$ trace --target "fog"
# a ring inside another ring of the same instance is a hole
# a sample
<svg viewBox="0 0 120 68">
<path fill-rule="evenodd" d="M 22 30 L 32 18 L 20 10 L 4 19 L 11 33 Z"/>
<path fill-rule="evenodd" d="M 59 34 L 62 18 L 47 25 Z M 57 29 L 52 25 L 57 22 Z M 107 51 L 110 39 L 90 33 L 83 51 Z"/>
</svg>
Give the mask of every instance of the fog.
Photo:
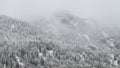
<svg viewBox="0 0 120 68">
<path fill-rule="evenodd" d="M 112 25 L 119 26 L 120 24 L 119 25 L 120 19 L 119 20 L 120 16 L 120 7 L 119 9 L 120 4 L 120 0 L 0 0 L 0 14 L 8 15 L 9 16 L 20 19 L 24 20 L 29 22 L 35 19 L 35 18 L 42 17 L 48 17 L 52 15 L 57 12 L 66 11 L 79 16 L 79 17 L 86 18 L 90 18 L 95 20 L 100 23 L 107 25 L 109 24 Z"/>
</svg>

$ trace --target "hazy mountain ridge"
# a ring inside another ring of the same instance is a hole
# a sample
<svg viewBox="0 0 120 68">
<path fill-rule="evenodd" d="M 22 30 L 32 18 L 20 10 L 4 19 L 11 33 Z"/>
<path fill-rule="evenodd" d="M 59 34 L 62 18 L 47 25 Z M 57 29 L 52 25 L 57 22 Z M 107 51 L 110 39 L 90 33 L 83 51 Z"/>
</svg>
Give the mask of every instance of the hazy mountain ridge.
<svg viewBox="0 0 120 68">
<path fill-rule="evenodd" d="M 60 14 L 60 18 L 56 19 L 56 15 L 52 20 L 46 22 L 43 26 L 40 24 L 43 27 L 36 28 L 36 27 L 19 20 L 11 18 L 11 17 L 4 16 L 0 16 L 0 64 L 1 67 L 5 68 L 41 68 L 39 67 L 46 68 L 72 68 L 92 68 L 90 67 L 99 68 L 112 68 L 114 67 L 119 68 L 120 64 L 119 50 L 120 46 L 119 39 L 119 32 L 115 31 L 117 33 L 118 33 L 117 35 L 112 33 L 114 30 L 113 31 L 108 29 L 104 30 L 99 29 L 99 27 L 97 28 L 96 29 L 97 25 L 93 23 L 91 23 L 91 20 L 85 19 L 80 19 L 80 18 L 70 14 L 70 18 L 69 19 L 69 14 L 65 15 L 64 14 Z M 49 25 L 47 25 L 47 22 L 49 22 Z M 45 21 L 41 22 L 44 23 L 44 22 Z M 74 25 L 77 24 L 76 26 Z"/>
<path fill-rule="evenodd" d="M 95 42 L 96 40 L 101 40 L 99 39 L 103 36 L 98 26 L 99 25 L 94 24 L 96 23 L 92 21 L 92 20 L 80 18 L 77 16 L 73 15 L 69 13 L 59 13 L 55 15 L 51 18 L 51 19 L 46 22 L 42 22 L 42 23 L 46 24 L 42 26 L 42 25 L 38 28 L 43 29 L 43 31 L 47 32 L 46 33 L 54 35 L 55 38 L 59 38 L 63 40 L 68 43 L 72 44 L 73 45 L 84 45 L 85 48 L 87 44 L 87 46 L 88 46 L 92 44 L 93 45 L 91 46 L 96 45 L 97 42 Z M 38 23 L 41 24 L 41 22 Z M 93 42 L 95 43 L 90 43 Z"/>
<path fill-rule="evenodd" d="M 55 23 L 58 24 L 54 26 L 57 26 L 56 29 L 58 32 L 54 32 L 59 34 L 57 35 L 64 38 L 68 41 L 71 41 L 72 43 L 72 41 L 79 44 L 76 45 L 85 45 L 90 46 L 88 45 L 92 46 L 91 45 L 96 47 L 100 49 L 101 49 L 100 47 L 102 47 L 102 46 L 98 47 L 100 46 L 98 45 L 102 45 L 99 43 L 101 40 L 102 39 L 109 38 L 117 36 L 119 37 L 119 27 L 118 30 L 114 29 L 114 27 L 101 27 L 97 24 L 95 24 L 97 23 L 93 21 L 95 20 L 88 19 L 80 18 L 77 16 L 73 15 L 69 13 L 60 13 L 56 15 L 55 16 L 54 20 L 54 25 Z M 103 47 L 104 49 L 104 47 L 106 48 L 110 48 L 107 46 L 103 46 Z M 108 35 L 107 37 L 105 36 Z M 65 37 L 64 35 L 65 33 Z M 61 35 L 63 36 L 60 36 Z M 69 38 L 66 38 L 67 37 Z"/>
<path fill-rule="evenodd" d="M 37 35 L 37 33 L 36 32 L 37 32 L 36 28 L 32 28 L 32 26 L 19 20 L 13 19 L 7 16 L 2 16 L 0 17 L 0 22 L 1 23 L 0 26 L 1 26 L 1 30 L 3 30 L 4 32 L 8 32 L 12 34 L 18 34 L 25 37 L 27 37 L 28 35 L 31 35 L 34 36 L 34 35 Z M 32 33 L 33 32 L 33 34 Z M 35 31 L 36 31 L 36 32 Z"/>
</svg>

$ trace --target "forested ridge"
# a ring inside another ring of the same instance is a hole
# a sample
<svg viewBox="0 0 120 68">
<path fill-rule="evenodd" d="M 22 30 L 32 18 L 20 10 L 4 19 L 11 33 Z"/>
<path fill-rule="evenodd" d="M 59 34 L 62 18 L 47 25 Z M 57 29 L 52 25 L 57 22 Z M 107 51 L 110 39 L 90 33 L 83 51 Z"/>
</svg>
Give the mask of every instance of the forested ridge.
<svg viewBox="0 0 120 68">
<path fill-rule="evenodd" d="M 80 19 L 77 17 L 75 17 L 75 19 L 70 15 L 69 17 L 68 13 L 66 17 L 66 15 L 58 16 L 56 17 L 58 22 L 62 23 L 66 26 L 67 25 L 69 25 L 69 27 L 65 29 L 69 32 L 66 32 L 66 34 L 64 34 L 65 32 L 62 33 L 62 29 L 59 28 L 60 32 L 54 35 L 54 33 L 50 32 L 49 31 L 50 34 L 42 29 L 43 28 L 38 28 L 20 20 L 14 19 L 10 17 L 6 16 L 0 16 L 0 68 L 119 68 L 120 66 L 120 41 L 119 43 L 120 38 L 119 33 L 114 35 L 112 33 L 109 35 L 106 34 L 108 33 L 103 32 L 103 36 L 102 34 L 98 35 L 92 33 L 91 35 L 89 32 L 82 29 L 79 31 L 75 29 L 79 29 L 82 27 L 86 26 L 86 24 L 84 24 L 86 20 L 87 19 Z M 75 24 L 70 21 L 76 22 L 76 24 L 78 24 L 77 22 L 82 22 L 82 25 L 78 26 L 75 27 Z M 80 36 L 79 39 L 76 39 L 79 35 L 80 34 L 84 36 Z M 68 28 L 72 28 L 72 30 L 68 31 Z M 72 33 L 70 32 L 73 31 L 78 33 Z M 77 19 L 78 21 L 75 20 Z M 84 27 L 87 28 L 89 27 Z M 87 32 L 89 33 L 84 33 Z M 67 36 L 68 34 L 68 38 Z"/>
</svg>

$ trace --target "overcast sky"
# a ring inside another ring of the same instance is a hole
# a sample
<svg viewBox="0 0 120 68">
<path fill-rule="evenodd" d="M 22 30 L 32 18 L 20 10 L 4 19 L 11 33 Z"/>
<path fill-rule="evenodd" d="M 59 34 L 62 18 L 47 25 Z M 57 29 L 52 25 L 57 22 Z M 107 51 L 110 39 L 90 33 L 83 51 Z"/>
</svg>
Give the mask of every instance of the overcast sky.
<svg viewBox="0 0 120 68">
<path fill-rule="evenodd" d="M 28 21 L 28 20 L 36 17 L 49 16 L 54 13 L 57 12 L 63 11 L 67 11 L 72 12 L 70 13 L 80 16 L 78 17 L 89 18 L 93 18 L 100 21 L 110 23 L 118 23 L 116 24 L 120 23 L 120 0 L 0 0 L 0 14 L 3 14 L 17 18 L 18 18 Z"/>
</svg>

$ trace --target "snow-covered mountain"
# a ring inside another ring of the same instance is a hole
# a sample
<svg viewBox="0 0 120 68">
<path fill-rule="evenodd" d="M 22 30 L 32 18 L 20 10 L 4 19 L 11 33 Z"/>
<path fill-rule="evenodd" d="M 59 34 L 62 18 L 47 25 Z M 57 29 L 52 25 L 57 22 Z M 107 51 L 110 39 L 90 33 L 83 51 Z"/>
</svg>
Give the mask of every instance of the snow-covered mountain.
<svg viewBox="0 0 120 68">
<path fill-rule="evenodd" d="M 87 68 L 93 68 L 91 67 L 98 68 L 113 68 L 117 67 L 119 68 L 120 64 L 120 57 L 119 53 L 120 49 L 120 34 L 119 36 L 120 31 L 118 27 L 118 29 L 111 27 L 99 27 L 99 25 L 94 21 L 90 19 L 87 19 L 81 18 L 70 13 L 59 13 L 48 19 L 44 19 L 37 21 L 36 20 L 37 25 L 34 24 L 34 26 L 20 20 L 14 19 L 10 17 L 6 16 L 0 16 L 0 64 L 1 68 L 6 67 L 10 68 L 10 66 L 14 68 L 17 68 L 21 66 L 23 68 L 31 68 L 29 67 L 35 68 L 46 67 L 46 66 L 50 67 L 61 68 L 61 66 L 68 68 L 70 67 L 75 68 L 83 68 L 87 66 Z"/>
<path fill-rule="evenodd" d="M 119 30 L 120 29 L 116 30 L 112 27 L 104 27 L 104 28 L 99 26 L 95 21 L 91 19 L 87 19 L 81 18 L 77 16 L 70 13 L 62 12 L 64 13 L 58 13 L 52 16 L 51 19 L 45 20 L 47 21 L 43 20 L 38 23 L 40 26 L 39 28 L 41 29 L 48 34 L 51 34 L 54 38 L 58 39 L 62 39 L 63 41 L 73 45 L 77 45 L 85 47 L 93 46 L 99 49 L 103 49 L 107 50 L 105 49 L 109 50 L 110 47 L 105 45 L 109 45 L 106 43 L 103 44 L 103 39 L 110 38 L 117 35 L 118 36 L 119 36 L 118 33 L 119 35 Z M 110 44 L 111 46 L 111 43 Z"/>
</svg>

